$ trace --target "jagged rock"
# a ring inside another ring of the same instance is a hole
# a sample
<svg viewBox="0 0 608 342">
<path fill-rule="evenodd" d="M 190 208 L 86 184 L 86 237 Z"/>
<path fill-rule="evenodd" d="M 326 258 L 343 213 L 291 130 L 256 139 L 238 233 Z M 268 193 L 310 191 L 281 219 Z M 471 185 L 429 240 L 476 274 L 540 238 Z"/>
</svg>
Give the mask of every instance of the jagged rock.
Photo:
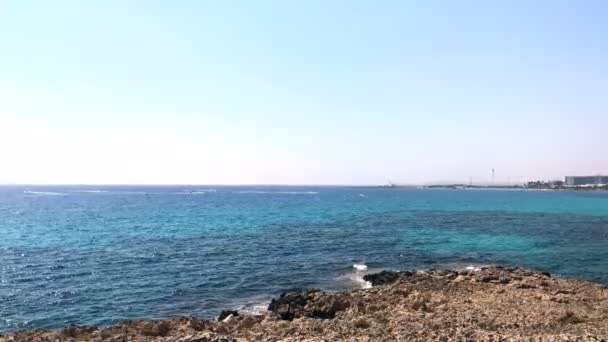
<svg viewBox="0 0 608 342">
<path fill-rule="evenodd" d="M 550 277 L 546 273 L 511 267 L 486 267 L 476 271 L 457 272 L 442 270 L 427 270 L 423 272 L 383 272 L 366 278 L 376 285 L 369 289 L 329 293 L 316 290 L 292 291 L 284 293 L 270 303 L 268 312 L 261 316 L 238 316 L 232 311 L 226 311 L 222 320 L 202 320 L 185 317 L 172 318 L 159 321 L 127 321 L 105 328 L 69 326 L 60 330 L 36 330 L 16 332 L 0 336 L 0 342 L 29 341 L 111 341 L 120 342 L 169 341 L 194 342 L 277 341 L 452 341 L 608 341 L 608 290 L 606 286 L 583 281 Z"/>
<path fill-rule="evenodd" d="M 344 311 L 350 306 L 350 302 L 346 296 L 340 295 L 334 295 L 330 294 L 320 296 L 314 301 L 307 303 L 305 310 L 312 312 L 312 317 L 324 319 L 329 319 L 334 318 L 337 312 Z"/>
<path fill-rule="evenodd" d="M 301 316 L 304 307 L 308 302 L 309 298 L 311 298 L 313 294 L 320 291 L 316 289 L 308 289 L 310 290 L 298 291 L 294 291 L 282 293 L 278 299 L 273 299 L 269 305 L 268 310 L 273 312 L 278 315 L 284 320 L 292 320 L 293 318 Z"/>
<path fill-rule="evenodd" d="M 384 285 L 392 283 L 397 280 L 400 276 L 411 275 L 413 272 L 406 272 L 383 271 L 375 274 L 368 274 L 363 277 L 364 280 L 370 282 L 373 286 Z"/>
<path fill-rule="evenodd" d="M 234 316 L 239 316 L 239 315 L 238 311 L 234 310 L 222 310 L 220 314 L 217 318 L 218 321 L 222 321 L 231 315 Z"/>
<path fill-rule="evenodd" d="M 350 303 L 342 296 L 333 295 L 324 293 L 317 289 L 308 289 L 310 290 L 288 292 L 281 294 L 278 299 L 273 299 L 269 305 L 268 310 L 273 312 L 279 316 L 282 320 L 293 320 L 294 318 L 307 317 L 325 319 L 334 318 L 336 313 L 344 310 L 349 307 Z"/>
</svg>

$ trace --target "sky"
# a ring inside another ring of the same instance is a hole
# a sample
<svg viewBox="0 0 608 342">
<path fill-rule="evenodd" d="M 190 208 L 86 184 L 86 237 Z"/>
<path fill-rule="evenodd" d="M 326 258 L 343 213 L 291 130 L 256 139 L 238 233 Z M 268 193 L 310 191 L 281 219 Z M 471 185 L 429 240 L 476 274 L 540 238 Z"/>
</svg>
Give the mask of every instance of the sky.
<svg viewBox="0 0 608 342">
<path fill-rule="evenodd" d="M 55 1 L 0 0 L 0 184 L 383 184 L 387 182 L 418 184 L 450 181 L 488 183 L 494 168 L 496 183 L 514 183 L 540 179 L 559 179 L 566 175 L 608 174 L 608 1 L 359 1 L 355 0 L 259 1 L 155 1 L 151 0 Z"/>
</svg>

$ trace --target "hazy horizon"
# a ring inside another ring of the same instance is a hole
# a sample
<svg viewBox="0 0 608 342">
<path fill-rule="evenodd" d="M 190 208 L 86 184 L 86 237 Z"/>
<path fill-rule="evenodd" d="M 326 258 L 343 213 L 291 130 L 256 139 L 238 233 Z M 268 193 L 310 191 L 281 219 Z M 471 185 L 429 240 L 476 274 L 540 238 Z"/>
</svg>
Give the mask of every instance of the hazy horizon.
<svg viewBox="0 0 608 342">
<path fill-rule="evenodd" d="M 600 1 L 529 1 L 452 3 L 443 1 L 405 4 L 399 1 L 297 2 L 278 1 L 176 2 L 122 1 L 86 2 L 60 1 L 49 2 L 4 1 L 0 3 L 0 143 L 0 184 L 249 185 L 357 185 L 459 183 L 490 184 L 494 168 L 496 184 L 561 179 L 568 175 L 608 174 L 608 141 L 604 131 L 608 124 L 608 3 Z"/>
<path fill-rule="evenodd" d="M 103 186 L 138 187 L 153 187 L 157 186 L 162 187 L 177 187 L 181 186 L 190 187 L 318 187 L 364 187 L 369 186 L 373 187 L 393 185 L 406 187 L 410 186 L 414 187 L 418 186 L 441 185 L 463 185 L 486 186 L 524 185 L 528 182 L 541 181 L 564 181 L 563 177 L 559 179 L 531 179 L 525 182 L 499 181 L 481 181 L 477 182 L 473 180 L 442 180 L 417 183 L 411 183 L 395 182 L 388 180 L 383 183 L 352 184 L 344 183 L 268 183 L 235 183 L 231 184 L 227 183 L 0 183 L 0 186 L 59 186 L 76 187 L 81 186 L 88 187 Z M 589 176 L 598 176 L 596 175 L 586 175 Z"/>
</svg>

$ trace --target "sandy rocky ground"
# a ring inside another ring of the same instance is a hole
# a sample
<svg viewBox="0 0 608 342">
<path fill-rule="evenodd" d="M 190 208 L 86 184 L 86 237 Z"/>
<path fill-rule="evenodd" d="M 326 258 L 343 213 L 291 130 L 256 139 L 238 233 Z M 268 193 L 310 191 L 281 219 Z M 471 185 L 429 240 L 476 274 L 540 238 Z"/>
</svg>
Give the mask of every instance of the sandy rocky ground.
<svg viewBox="0 0 608 342">
<path fill-rule="evenodd" d="M 384 272 L 365 276 L 374 286 L 368 289 L 331 293 L 314 290 L 287 292 L 271 302 L 267 313 L 259 316 L 246 316 L 234 311 L 224 311 L 217 320 L 203 320 L 187 317 L 180 317 L 157 321 L 126 321 L 106 328 L 69 326 L 59 330 L 31 330 L 0 336 L 0 342 L 11 341 L 178 341 L 182 342 L 283 341 L 608 341 L 608 287 L 584 281 L 556 278 L 546 273 L 517 268 L 499 267 L 488 267 L 473 271 L 432 270 L 411 272 Z"/>
</svg>

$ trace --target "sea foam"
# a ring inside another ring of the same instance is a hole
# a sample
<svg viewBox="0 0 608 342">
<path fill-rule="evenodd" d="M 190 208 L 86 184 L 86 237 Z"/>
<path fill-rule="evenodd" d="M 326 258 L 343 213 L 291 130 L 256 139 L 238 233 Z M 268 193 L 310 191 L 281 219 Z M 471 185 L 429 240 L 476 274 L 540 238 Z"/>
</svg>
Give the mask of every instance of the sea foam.
<svg viewBox="0 0 608 342">
<path fill-rule="evenodd" d="M 239 306 L 237 309 L 238 312 L 241 313 L 248 315 L 261 315 L 268 311 L 268 304 L 271 300 L 265 300 L 267 301 L 256 303 L 251 303 Z"/>
<path fill-rule="evenodd" d="M 364 289 L 369 288 L 373 287 L 372 286 L 371 282 L 364 280 L 363 277 L 368 269 L 368 266 L 364 264 L 353 264 L 353 269 L 356 271 L 348 276 L 348 278 L 349 278 L 360 287 Z"/>
<path fill-rule="evenodd" d="M 364 264 L 354 264 L 353 267 L 355 270 L 360 271 L 366 271 L 368 268 L 368 266 Z"/>
</svg>

